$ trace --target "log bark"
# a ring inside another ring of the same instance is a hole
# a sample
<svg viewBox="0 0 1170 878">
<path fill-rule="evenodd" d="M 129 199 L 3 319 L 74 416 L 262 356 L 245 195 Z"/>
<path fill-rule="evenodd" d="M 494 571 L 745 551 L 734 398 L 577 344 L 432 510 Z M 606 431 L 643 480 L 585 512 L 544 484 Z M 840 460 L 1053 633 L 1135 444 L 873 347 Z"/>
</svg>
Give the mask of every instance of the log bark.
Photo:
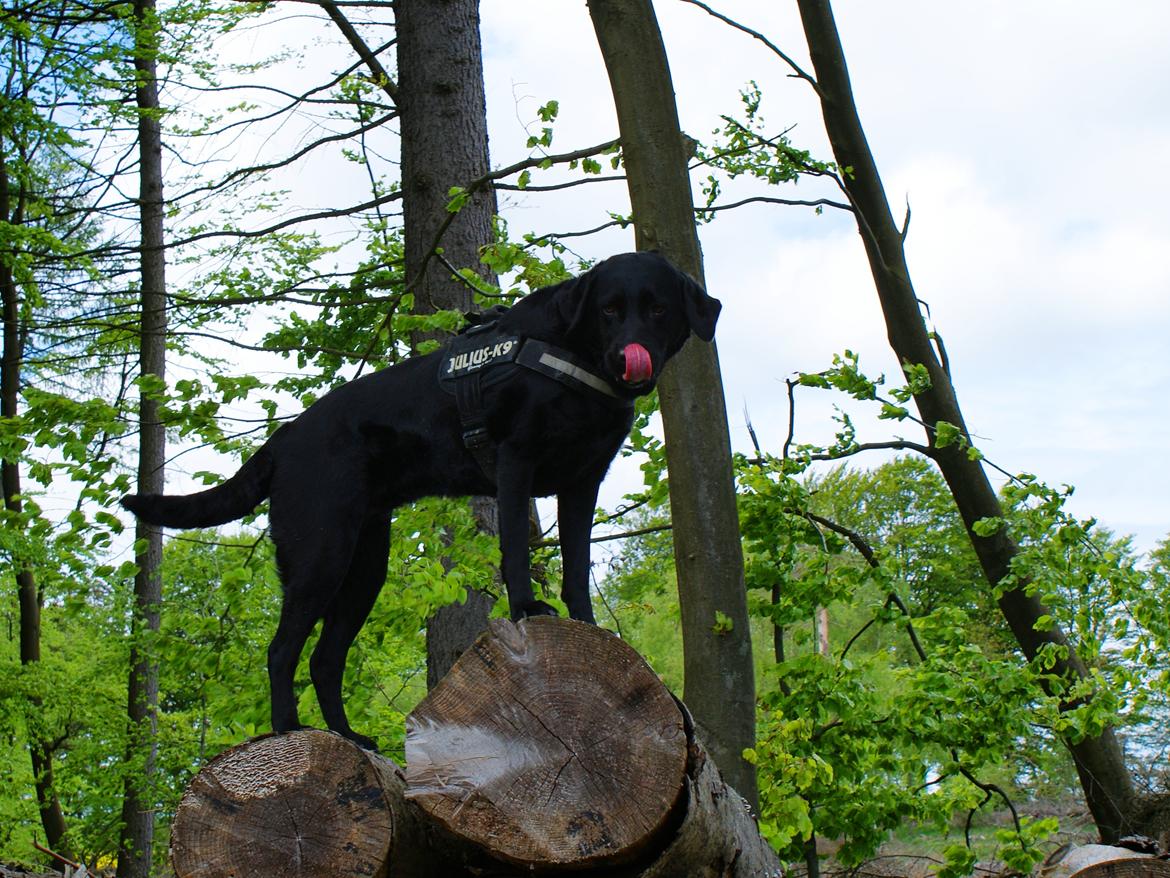
<svg viewBox="0 0 1170 878">
<path fill-rule="evenodd" d="M 497 620 L 407 719 L 407 796 L 446 829 L 520 866 L 607 867 L 632 863 L 660 839 L 672 821 L 682 791 L 687 754 L 683 716 L 664 686 L 635 652 L 609 632 L 583 623 L 536 619 L 514 624 Z"/>
<path fill-rule="evenodd" d="M 495 620 L 408 719 L 408 771 L 331 733 L 311 730 L 260 737 L 226 751 L 201 770 L 182 797 L 172 828 L 171 856 L 176 878 L 279 875 L 289 878 L 407 878 L 546 875 L 565 872 L 610 878 L 768 878 L 781 875 L 778 861 L 761 837 L 744 800 L 726 784 L 696 738 L 690 717 L 638 655 L 614 635 L 579 622 L 539 617 L 518 624 Z"/>
</svg>

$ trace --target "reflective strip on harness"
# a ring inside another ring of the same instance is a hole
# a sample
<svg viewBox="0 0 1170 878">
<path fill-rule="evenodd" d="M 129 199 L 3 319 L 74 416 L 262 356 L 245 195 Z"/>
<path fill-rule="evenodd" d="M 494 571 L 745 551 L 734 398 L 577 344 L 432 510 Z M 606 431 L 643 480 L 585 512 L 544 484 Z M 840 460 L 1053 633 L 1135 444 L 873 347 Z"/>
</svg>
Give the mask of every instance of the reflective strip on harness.
<svg viewBox="0 0 1170 878">
<path fill-rule="evenodd" d="M 594 374 L 546 351 L 540 354 L 539 363 L 564 374 L 581 383 L 603 394 L 616 399 L 617 395 L 609 384 Z"/>
</svg>

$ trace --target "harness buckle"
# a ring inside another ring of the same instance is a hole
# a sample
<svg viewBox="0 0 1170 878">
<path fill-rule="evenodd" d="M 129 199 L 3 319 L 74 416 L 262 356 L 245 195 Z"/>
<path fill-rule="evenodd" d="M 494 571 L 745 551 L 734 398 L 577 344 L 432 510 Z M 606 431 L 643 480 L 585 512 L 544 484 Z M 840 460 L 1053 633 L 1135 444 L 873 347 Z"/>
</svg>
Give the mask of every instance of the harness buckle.
<svg viewBox="0 0 1170 878">
<path fill-rule="evenodd" d="M 475 451 L 488 447 L 492 444 L 490 437 L 485 427 L 479 426 L 464 431 L 462 436 L 465 447 L 470 450 Z"/>
</svg>

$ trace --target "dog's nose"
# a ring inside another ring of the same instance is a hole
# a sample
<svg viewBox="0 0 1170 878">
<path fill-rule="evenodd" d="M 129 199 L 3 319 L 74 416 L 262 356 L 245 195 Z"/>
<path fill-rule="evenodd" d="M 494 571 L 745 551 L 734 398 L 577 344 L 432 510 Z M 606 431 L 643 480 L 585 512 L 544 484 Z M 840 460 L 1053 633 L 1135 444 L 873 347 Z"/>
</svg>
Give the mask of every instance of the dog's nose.
<svg viewBox="0 0 1170 878">
<path fill-rule="evenodd" d="M 625 364 L 623 379 L 626 383 L 637 384 L 649 380 L 654 372 L 650 354 L 643 346 L 635 342 L 625 346 L 623 353 Z"/>
</svg>

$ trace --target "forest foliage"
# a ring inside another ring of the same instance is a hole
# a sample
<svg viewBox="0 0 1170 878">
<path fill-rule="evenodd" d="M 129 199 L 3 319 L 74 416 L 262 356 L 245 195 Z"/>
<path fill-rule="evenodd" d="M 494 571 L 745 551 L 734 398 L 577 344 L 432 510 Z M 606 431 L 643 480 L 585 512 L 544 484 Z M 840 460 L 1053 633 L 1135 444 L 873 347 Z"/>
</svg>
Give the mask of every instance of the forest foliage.
<svg viewBox="0 0 1170 878">
<path fill-rule="evenodd" d="M 735 461 L 758 681 L 759 742 L 750 755 L 760 774 L 761 829 L 787 859 L 800 860 L 810 836 L 841 840 L 840 861 L 862 862 L 898 827 L 913 823 L 950 835 L 944 871 L 959 875 L 974 863 L 963 830 L 1004 809 L 1016 815 L 996 836 L 996 853 L 1012 868 L 1031 869 L 1055 825 L 1026 816 L 1030 801 L 1074 795 L 1076 780 L 1060 740 L 1114 725 L 1123 731 L 1146 791 L 1160 790 L 1166 772 L 1170 578 L 1170 542 L 1144 556 L 1124 537 L 1066 512 L 1069 488 L 1055 489 L 1024 473 L 1004 478 L 1004 516 L 980 527 L 1010 530 L 1023 548 L 1011 575 L 1041 596 L 1092 673 L 1077 692 L 1051 677 L 1052 654 L 1023 660 L 1007 632 L 944 482 L 929 461 L 910 453 L 863 466 L 852 459 L 868 447 L 848 413 L 865 409 L 893 428 L 912 417 L 906 405 L 922 376 L 912 368 L 888 389 L 848 352 L 790 382 L 791 394 L 828 393 L 840 400 L 837 441 L 827 448 L 788 439 Z M 0 859 L 32 861 L 39 825 L 29 747 L 49 744 L 71 852 L 87 863 L 107 863 L 117 850 L 123 779 L 137 767 L 126 758 L 125 682 L 129 660 L 134 545 L 116 498 L 131 489 L 137 422 L 134 199 L 131 39 L 124 10 L 24 0 L 0 11 L 8 73 L 0 99 L 0 258 L 5 275 L 5 358 L 19 360 L 18 407 L 0 419 L 0 458 L 23 473 L 22 503 L 6 505 L 0 535 L 0 790 Z M 462 314 L 417 314 L 403 260 L 392 159 L 394 106 L 335 44 L 315 81 L 284 54 L 217 63 L 240 31 L 281 27 L 281 15 L 248 5 L 168 5 L 159 34 L 168 97 L 164 125 L 170 149 L 171 380 L 145 388 L 162 400 L 177 467 L 195 458 L 194 478 L 212 484 L 286 418 L 352 375 L 400 360 L 419 331 L 456 329 Z M 152 646 L 161 666 L 161 706 L 155 800 L 163 832 L 185 784 L 209 756 L 267 728 L 266 649 L 280 602 L 262 511 L 242 529 L 175 534 L 167 541 L 161 631 Z M 353 721 L 400 758 L 404 717 L 425 692 L 425 620 L 471 586 L 494 592 L 498 550 L 458 501 L 430 500 L 397 510 L 389 581 L 351 655 L 344 681 Z M 597 617 L 632 643 L 677 693 L 683 682 L 663 450 L 649 398 L 628 447 L 645 478 L 617 510 L 598 510 L 608 529 L 638 532 L 619 541 L 596 585 Z M 819 210 L 843 208 L 831 187 L 844 171 L 807 153 L 762 119 L 760 88 L 752 82 L 694 155 L 701 222 L 718 222 L 725 187 L 746 176 L 768 189 L 810 179 L 830 184 L 824 198 L 786 201 Z M 481 257 L 505 281 L 486 288 L 467 266 L 456 266 L 488 308 L 587 267 L 563 237 L 516 231 L 501 217 Z M 500 189 L 579 184 L 621 173 L 621 153 L 613 143 L 554 153 L 556 102 L 550 100 L 533 117 L 528 159 L 497 175 Z M 363 184 L 362 196 L 317 212 L 301 208 L 284 172 L 324 162 Z M 41 660 L 21 662 L 17 573 L 34 570 L 41 604 Z M 297 674 L 301 716 L 322 726 L 304 666 Z M 556 582 L 557 552 L 541 547 L 537 564 Z M 482 180 L 451 190 L 451 210 Z M 937 424 L 936 443 L 965 443 Z M 628 224 L 619 201 L 607 226 Z"/>
</svg>

